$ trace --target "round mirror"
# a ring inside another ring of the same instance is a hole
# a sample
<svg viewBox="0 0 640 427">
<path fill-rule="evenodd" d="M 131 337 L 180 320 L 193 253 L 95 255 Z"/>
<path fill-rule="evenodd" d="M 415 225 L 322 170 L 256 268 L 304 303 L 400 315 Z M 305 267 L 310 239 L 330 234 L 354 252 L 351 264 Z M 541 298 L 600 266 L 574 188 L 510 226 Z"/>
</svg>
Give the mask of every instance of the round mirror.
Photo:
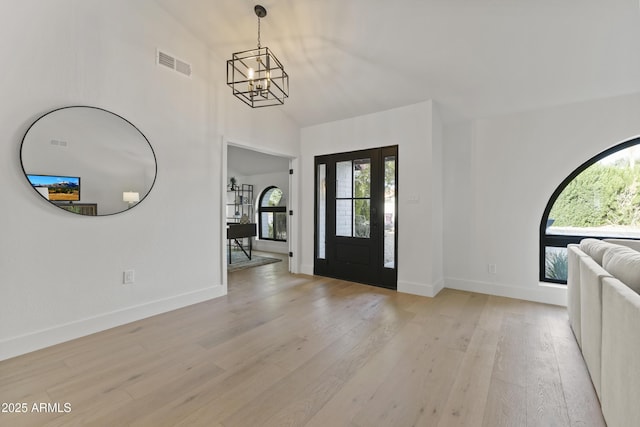
<svg viewBox="0 0 640 427">
<path fill-rule="evenodd" d="M 37 192 L 51 203 L 70 212 L 83 215 L 109 215 L 125 211 L 135 206 L 146 197 L 155 182 L 157 167 L 155 155 L 149 141 L 136 127 L 122 117 L 100 108 L 83 106 L 73 106 L 54 110 L 42 116 L 29 127 L 23 139 L 21 149 L 21 163 L 26 177 Z"/>
</svg>

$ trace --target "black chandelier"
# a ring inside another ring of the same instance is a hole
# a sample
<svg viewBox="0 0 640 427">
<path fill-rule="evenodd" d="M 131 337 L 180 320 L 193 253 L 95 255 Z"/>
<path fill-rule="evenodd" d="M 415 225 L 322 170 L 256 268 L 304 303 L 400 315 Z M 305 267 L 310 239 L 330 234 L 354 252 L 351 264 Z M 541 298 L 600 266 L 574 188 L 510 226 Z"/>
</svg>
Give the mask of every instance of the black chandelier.
<svg viewBox="0 0 640 427">
<path fill-rule="evenodd" d="M 284 104 L 284 99 L 288 97 L 289 87 L 288 75 L 285 71 L 283 66 L 268 47 L 262 47 L 260 40 L 260 19 L 265 17 L 267 13 L 266 9 L 260 5 L 255 5 L 254 10 L 258 18 L 258 39 L 257 48 L 240 52 L 233 53 L 232 58 L 227 61 L 227 84 L 233 89 L 233 94 L 245 103 L 253 108 Z"/>
</svg>

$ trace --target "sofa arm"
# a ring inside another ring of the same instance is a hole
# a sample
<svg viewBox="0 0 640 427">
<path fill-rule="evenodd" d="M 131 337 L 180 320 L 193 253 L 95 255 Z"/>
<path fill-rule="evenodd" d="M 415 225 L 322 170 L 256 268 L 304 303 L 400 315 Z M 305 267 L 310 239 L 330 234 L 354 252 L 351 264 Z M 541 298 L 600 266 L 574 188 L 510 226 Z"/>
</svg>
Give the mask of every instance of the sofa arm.
<svg viewBox="0 0 640 427">
<path fill-rule="evenodd" d="M 640 295 L 615 278 L 604 278 L 603 283 L 602 344 L 602 353 L 601 386 L 602 390 L 601 403 L 603 414 L 609 427 L 616 427 L 637 426 L 640 419 L 640 336 L 638 329 L 640 322 Z"/>
<path fill-rule="evenodd" d="M 581 329 L 582 351 L 585 362 L 587 366 L 596 392 L 599 398 L 601 398 L 601 368 L 602 324 L 602 280 L 606 277 L 611 277 L 607 272 L 590 257 L 582 257 L 580 260 L 580 288 L 581 310 Z"/>
<path fill-rule="evenodd" d="M 572 329 L 578 345 L 582 348 L 581 333 L 580 280 L 580 258 L 588 256 L 580 249 L 578 244 L 571 244 L 567 246 L 568 260 L 567 295 L 567 307 L 569 322 Z"/>
</svg>

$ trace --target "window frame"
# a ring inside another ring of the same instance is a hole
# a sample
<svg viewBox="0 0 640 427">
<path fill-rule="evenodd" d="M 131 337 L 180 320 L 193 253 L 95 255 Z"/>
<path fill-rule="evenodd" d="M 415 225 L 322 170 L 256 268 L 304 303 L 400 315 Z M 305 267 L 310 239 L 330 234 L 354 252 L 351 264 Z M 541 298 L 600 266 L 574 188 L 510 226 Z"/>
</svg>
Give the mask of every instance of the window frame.
<svg viewBox="0 0 640 427">
<path fill-rule="evenodd" d="M 576 244 L 585 238 L 594 238 L 598 239 L 615 238 L 623 238 L 633 240 L 640 240 L 635 238 L 628 237 L 601 235 L 596 236 L 592 235 L 587 236 L 583 235 L 549 235 L 546 233 L 548 220 L 550 212 L 558 198 L 567 186 L 584 171 L 589 167 L 601 160 L 617 152 L 636 145 L 640 145 L 640 136 L 624 142 L 623 142 L 601 152 L 583 163 L 565 178 L 552 194 L 544 210 L 539 227 L 539 280 L 542 282 L 566 285 L 566 280 L 551 279 L 546 277 L 546 247 L 552 247 L 565 248 L 570 244 Z"/>
<path fill-rule="evenodd" d="M 276 189 L 280 190 L 283 194 L 284 198 L 284 192 L 278 187 L 274 185 L 267 187 L 262 191 L 258 200 L 258 237 L 260 240 L 264 240 L 282 242 L 286 242 L 288 239 L 282 239 L 272 238 L 267 236 L 263 236 L 263 231 L 262 222 L 263 224 L 262 215 L 264 213 L 274 213 L 274 236 L 278 235 L 277 234 L 275 217 L 275 213 L 287 213 L 287 209 L 286 206 L 263 206 L 263 200 L 269 191 Z M 288 220 L 287 222 L 287 229 L 288 227 Z"/>
</svg>

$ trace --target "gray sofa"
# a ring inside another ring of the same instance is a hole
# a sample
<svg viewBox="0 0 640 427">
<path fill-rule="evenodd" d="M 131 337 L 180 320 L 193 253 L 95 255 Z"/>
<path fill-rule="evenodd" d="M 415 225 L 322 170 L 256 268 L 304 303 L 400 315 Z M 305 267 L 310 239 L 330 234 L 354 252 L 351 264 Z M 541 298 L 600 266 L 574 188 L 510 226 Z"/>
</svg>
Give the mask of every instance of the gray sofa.
<svg viewBox="0 0 640 427">
<path fill-rule="evenodd" d="M 609 427 L 640 426 L 640 316 L 640 241 L 617 239 L 585 239 L 578 245 L 568 245 L 568 311 L 570 324 L 581 350 L 595 389 L 600 400 L 603 414 Z"/>
</svg>

